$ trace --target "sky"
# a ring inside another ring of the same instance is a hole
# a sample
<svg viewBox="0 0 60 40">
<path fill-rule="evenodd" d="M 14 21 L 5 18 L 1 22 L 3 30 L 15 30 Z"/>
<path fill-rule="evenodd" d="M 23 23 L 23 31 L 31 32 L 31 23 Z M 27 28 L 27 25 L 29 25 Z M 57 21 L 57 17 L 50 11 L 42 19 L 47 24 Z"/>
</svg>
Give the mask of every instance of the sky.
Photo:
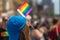
<svg viewBox="0 0 60 40">
<path fill-rule="evenodd" d="M 52 0 L 54 4 L 54 13 L 57 15 L 59 15 L 59 0 Z"/>
<path fill-rule="evenodd" d="M 59 0 L 52 0 L 52 1 L 54 4 L 54 11 L 55 15 L 59 15 Z M 37 0 L 38 4 L 40 4 L 42 0 L 38 0 L 38 2 Z"/>
</svg>

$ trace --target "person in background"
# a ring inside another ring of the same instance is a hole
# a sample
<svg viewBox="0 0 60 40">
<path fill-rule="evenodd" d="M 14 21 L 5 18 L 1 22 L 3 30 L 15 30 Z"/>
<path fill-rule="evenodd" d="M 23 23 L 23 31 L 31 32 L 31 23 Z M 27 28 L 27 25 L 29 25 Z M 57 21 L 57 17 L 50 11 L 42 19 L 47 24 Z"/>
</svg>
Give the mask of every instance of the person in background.
<svg viewBox="0 0 60 40">
<path fill-rule="evenodd" d="M 26 16 L 27 21 L 27 25 L 32 31 L 34 28 L 31 22 L 32 17 L 29 15 Z"/>
<path fill-rule="evenodd" d="M 2 18 L 0 18 L 0 29 L 2 26 Z"/>
<path fill-rule="evenodd" d="M 53 22 L 53 24 L 51 28 L 51 32 L 49 38 L 49 40 L 55 40 L 55 39 L 57 35 L 56 27 L 60 36 L 60 28 L 58 18 L 53 18 L 52 24 Z"/>
<path fill-rule="evenodd" d="M 36 26 L 35 26 L 33 31 L 32 32 L 33 40 L 41 40 L 43 38 L 43 34 L 44 33 L 40 32 L 39 27 L 40 29 L 40 23 L 37 23 Z"/>
<path fill-rule="evenodd" d="M 0 16 L 0 35 L 1 37 L 2 27 L 2 18 Z"/>
<path fill-rule="evenodd" d="M 39 31 L 43 33 L 43 36 L 44 40 L 48 40 L 48 33 L 49 29 L 47 25 L 47 23 L 43 23 L 40 28 L 39 30 L 41 30 Z"/>
<path fill-rule="evenodd" d="M 60 20 L 59 18 L 58 24 L 60 27 Z"/>
<path fill-rule="evenodd" d="M 26 16 L 27 21 L 27 25 L 29 29 L 30 40 L 32 40 L 32 32 L 34 29 L 34 28 L 31 22 L 32 17 L 29 15 Z"/>
<path fill-rule="evenodd" d="M 8 20 L 6 25 L 8 33 L 9 33 L 9 40 L 30 40 L 29 37 L 29 28 L 27 26 L 27 19 L 22 16 L 20 16 L 16 15 L 18 16 L 13 16 L 8 19 L 10 20 Z"/>
<path fill-rule="evenodd" d="M 3 17 L 2 15 L 2 22 L 1 26 L 2 24 L 1 29 L 1 40 L 8 40 L 9 36 L 7 31 L 6 30 L 6 23 L 8 19 L 8 17 L 4 15 Z"/>
</svg>

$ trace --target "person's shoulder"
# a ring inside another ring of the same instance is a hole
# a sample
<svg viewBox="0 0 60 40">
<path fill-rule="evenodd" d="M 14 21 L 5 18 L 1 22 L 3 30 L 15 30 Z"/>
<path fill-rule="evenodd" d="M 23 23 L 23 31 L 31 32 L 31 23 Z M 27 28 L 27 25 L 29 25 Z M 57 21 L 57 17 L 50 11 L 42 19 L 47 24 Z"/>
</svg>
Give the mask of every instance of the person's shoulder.
<svg viewBox="0 0 60 40">
<path fill-rule="evenodd" d="M 50 27 L 50 31 L 53 30 L 55 30 L 57 26 L 58 25 L 55 25 Z"/>
<path fill-rule="evenodd" d="M 35 31 L 39 31 L 36 29 L 32 30 Z"/>
<path fill-rule="evenodd" d="M 34 34 L 43 34 L 37 29 L 35 29 L 31 32 Z"/>
</svg>

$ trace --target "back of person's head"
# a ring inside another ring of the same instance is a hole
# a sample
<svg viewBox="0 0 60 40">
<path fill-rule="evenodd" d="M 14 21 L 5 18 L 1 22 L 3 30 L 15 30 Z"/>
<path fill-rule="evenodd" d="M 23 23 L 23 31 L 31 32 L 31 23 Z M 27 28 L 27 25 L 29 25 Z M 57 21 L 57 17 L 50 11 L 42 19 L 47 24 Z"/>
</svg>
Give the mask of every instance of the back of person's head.
<svg viewBox="0 0 60 40">
<path fill-rule="evenodd" d="M 25 18 L 21 16 L 13 16 L 11 17 L 10 17 L 6 24 L 7 30 L 9 34 L 9 40 L 18 40 L 21 30 L 25 27 L 27 19 L 26 21 L 26 18 Z"/>
<path fill-rule="evenodd" d="M 40 23 L 38 23 L 33 27 L 36 29 L 40 27 Z"/>
<path fill-rule="evenodd" d="M 53 18 L 53 22 L 52 20 L 53 25 L 57 24 L 58 23 L 58 19 L 57 18 Z"/>
</svg>

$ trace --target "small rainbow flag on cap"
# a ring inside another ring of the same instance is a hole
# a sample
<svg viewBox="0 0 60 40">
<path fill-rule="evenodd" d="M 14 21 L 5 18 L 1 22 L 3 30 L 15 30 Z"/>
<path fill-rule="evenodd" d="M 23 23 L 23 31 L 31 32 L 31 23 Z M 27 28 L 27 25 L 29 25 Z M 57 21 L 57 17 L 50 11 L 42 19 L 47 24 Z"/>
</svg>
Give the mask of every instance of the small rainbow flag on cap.
<svg viewBox="0 0 60 40">
<path fill-rule="evenodd" d="M 24 17 L 27 16 L 32 10 L 31 6 L 26 2 L 24 2 L 20 5 L 22 6 L 18 6 L 20 7 L 16 10 Z"/>
</svg>

